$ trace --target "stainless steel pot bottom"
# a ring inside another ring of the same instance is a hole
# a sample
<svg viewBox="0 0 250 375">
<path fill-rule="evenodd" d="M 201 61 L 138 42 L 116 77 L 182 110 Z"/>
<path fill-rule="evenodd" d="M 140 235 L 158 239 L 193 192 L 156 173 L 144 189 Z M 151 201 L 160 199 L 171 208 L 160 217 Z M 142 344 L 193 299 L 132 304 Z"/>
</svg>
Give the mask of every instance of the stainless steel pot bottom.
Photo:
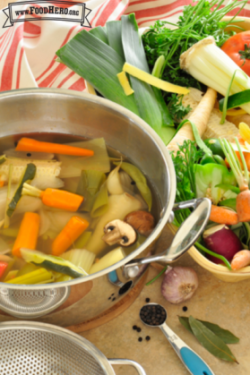
<svg viewBox="0 0 250 375">
<path fill-rule="evenodd" d="M 85 339 L 65 329 L 51 325 L 41 323 L 20 321 L 21 322 L 0 323 L 0 347 L 1 353 L 0 366 L 1 368 L 0 373 L 6 375 L 107 375 L 116 375 L 110 364 L 126 364 L 134 366 L 140 375 L 146 375 L 142 367 L 134 361 L 114 359 L 109 361 L 94 345 Z"/>
</svg>

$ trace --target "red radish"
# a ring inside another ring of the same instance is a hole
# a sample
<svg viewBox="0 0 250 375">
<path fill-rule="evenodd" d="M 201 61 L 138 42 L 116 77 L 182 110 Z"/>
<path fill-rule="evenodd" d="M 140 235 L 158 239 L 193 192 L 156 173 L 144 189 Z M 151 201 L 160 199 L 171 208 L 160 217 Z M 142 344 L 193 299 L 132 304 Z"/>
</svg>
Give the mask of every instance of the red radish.
<svg viewBox="0 0 250 375">
<path fill-rule="evenodd" d="M 240 241 L 236 234 L 228 227 L 225 225 L 218 225 L 206 230 L 203 234 L 203 238 L 207 248 L 216 253 L 225 257 L 229 261 L 231 261 L 233 257 L 236 253 L 242 249 L 242 246 Z"/>
</svg>

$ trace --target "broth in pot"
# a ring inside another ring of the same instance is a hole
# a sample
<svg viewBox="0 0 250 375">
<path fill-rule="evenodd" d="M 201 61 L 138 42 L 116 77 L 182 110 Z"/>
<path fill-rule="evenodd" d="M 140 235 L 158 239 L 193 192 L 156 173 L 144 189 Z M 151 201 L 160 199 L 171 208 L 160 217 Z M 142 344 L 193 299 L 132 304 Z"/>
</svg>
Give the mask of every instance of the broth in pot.
<svg viewBox="0 0 250 375">
<path fill-rule="evenodd" d="M 97 138 L 90 140 L 77 137 L 61 135 L 55 137 L 55 142 L 48 142 L 46 134 L 33 134 L 19 139 L 15 148 L 7 146 L 13 143 L 11 137 L 1 138 L 0 174 L 0 281 L 10 284 L 45 284 L 66 281 L 98 272 L 120 261 L 140 246 L 150 234 L 155 226 L 157 201 L 147 180 L 138 167 L 125 158 L 117 151 L 106 147 L 104 138 Z"/>
</svg>

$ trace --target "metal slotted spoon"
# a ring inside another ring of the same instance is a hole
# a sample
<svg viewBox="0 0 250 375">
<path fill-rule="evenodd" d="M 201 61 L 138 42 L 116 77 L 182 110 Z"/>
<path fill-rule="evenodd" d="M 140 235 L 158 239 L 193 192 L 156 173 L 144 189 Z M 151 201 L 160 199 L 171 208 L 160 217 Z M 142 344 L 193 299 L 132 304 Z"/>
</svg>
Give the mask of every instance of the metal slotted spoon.
<svg viewBox="0 0 250 375">
<path fill-rule="evenodd" d="M 145 371 L 137 362 L 126 359 L 112 359 L 108 360 L 92 343 L 82 337 L 63 328 L 52 325 L 35 322 L 18 321 L 20 322 L 9 322 L 0 324 L 0 349 L 1 353 L 0 360 L 0 374 L 7 375 L 116 375 L 111 365 L 130 365 L 135 367 L 139 375 L 146 375 Z"/>
</svg>

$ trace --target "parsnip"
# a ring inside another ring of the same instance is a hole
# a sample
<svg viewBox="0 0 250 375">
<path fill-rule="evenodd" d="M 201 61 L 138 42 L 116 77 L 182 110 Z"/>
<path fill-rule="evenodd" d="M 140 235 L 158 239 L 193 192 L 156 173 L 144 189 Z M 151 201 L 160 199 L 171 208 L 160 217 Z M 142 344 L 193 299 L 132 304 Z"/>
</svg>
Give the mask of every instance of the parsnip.
<svg viewBox="0 0 250 375">
<path fill-rule="evenodd" d="M 217 92 L 209 87 L 206 93 L 194 111 L 190 116 L 188 120 L 192 121 L 196 126 L 199 132 L 200 136 L 202 136 L 206 129 L 208 121 L 215 103 Z M 190 140 L 194 140 L 194 138 L 191 126 L 188 122 L 182 126 L 182 127 L 171 141 L 167 147 L 171 151 L 178 152 L 179 146 L 183 144 L 185 140 L 189 139 Z"/>
<path fill-rule="evenodd" d="M 98 254 L 108 245 L 101 239 L 104 234 L 103 229 L 106 224 L 113 220 L 118 219 L 123 220 L 127 214 L 131 212 L 136 211 L 142 208 L 142 205 L 140 201 L 127 193 L 124 193 L 119 195 L 111 195 L 108 200 L 109 207 L 107 212 L 102 216 L 98 222 L 91 238 L 86 246 L 86 249 L 95 253 Z"/>
</svg>

